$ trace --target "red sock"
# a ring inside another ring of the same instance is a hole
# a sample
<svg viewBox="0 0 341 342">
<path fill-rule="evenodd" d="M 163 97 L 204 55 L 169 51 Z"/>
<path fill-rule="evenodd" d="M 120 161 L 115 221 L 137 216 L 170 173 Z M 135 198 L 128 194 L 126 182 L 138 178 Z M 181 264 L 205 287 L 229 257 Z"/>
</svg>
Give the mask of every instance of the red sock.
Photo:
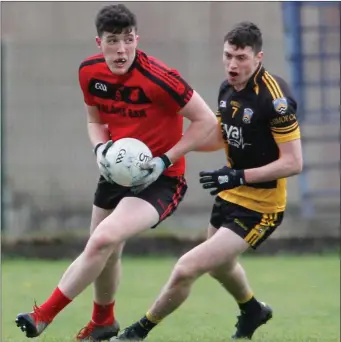
<svg viewBox="0 0 341 342">
<path fill-rule="evenodd" d="M 93 309 L 92 320 L 95 324 L 100 325 L 109 325 L 113 324 L 115 320 L 114 313 L 114 307 L 115 301 L 111 303 L 106 305 L 100 305 L 95 302 L 94 301 Z"/>
<path fill-rule="evenodd" d="M 39 308 L 42 312 L 45 319 L 49 322 L 51 322 L 57 314 L 65 308 L 72 300 L 66 297 L 61 291 L 58 287 L 57 287 L 51 295 L 46 302 L 39 306 Z"/>
</svg>

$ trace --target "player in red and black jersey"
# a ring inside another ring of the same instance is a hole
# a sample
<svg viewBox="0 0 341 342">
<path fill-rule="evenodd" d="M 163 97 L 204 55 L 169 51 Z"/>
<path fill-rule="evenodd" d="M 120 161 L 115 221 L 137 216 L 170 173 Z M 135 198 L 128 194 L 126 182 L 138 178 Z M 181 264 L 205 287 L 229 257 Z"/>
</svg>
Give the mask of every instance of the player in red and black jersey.
<svg viewBox="0 0 341 342">
<path fill-rule="evenodd" d="M 182 138 L 183 116 L 177 114 L 193 97 L 198 97 L 190 86 L 184 81 L 176 70 L 171 69 L 155 58 L 148 56 L 143 51 L 137 50 L 128 73 L 121 75 L 116 75 L 109 69 L 106 61 L 102 54 L 90 57 L 81 63 L 79 70 L 79 78 L 84 97 L 84 101 L 90 114 L 95 113 L 96 120 L 100 120 L 108 125 L 108 131 L 113 141 L 126 137 L 136 138 L 144 142 L 151 150 L 154 156 L 159 156 L 170 150 Z M 173 164 L 164 171 L 164 175 L 175 176 L 183 176 L 185 169 L 185 160 L 183 156 L 172 156 Z M 94 145 L 98 141 L 95 137 Z"/>
<path fill-rule="evenodd" d="M 181 76 L 176 70 L 170 68 L 160 61 L 137 49 L 136 18 L 124 5 L 111 5 L 103 8 L 97 15 L 96 26 L 98 35 L 95 40 L 102 53 L 83 60 L 79 68 L 79 81 L 84 97 L 85 106 L 88 117 L 88 133 L 96 155 L 101 176 L 95 193 L 91 224 L 91 236 L 83 252 L 65 273 L 50 298 L 31 313 L 17 315 L 17 325 L 25 331 L 28 338 L 39 336 L 57 314 L 89 285 L 94 282 L 94 304 L 92 318 L 88 325 L 79 332 L 77 341 L 97 341 L 106 340 L 118 334 L 119 326 L 114 315 L 114 298 L 120 278 L 120 258 L 124 243 L 129 238 L 158 224 L 174 212 L 185 194 L 187 187 L 184 176 L 185 170 L 185 154 L 196 149 L 215 128 L 218 120 L 203 100 Z M 106 166 L 105 149 L 123 137 L 136 138 L 144 142 L 152 151 L 154 158 L 144 166 L 146 176 L 130 188 L 122 187 L 112 182 Z M 183 135 L 183 120 L 184 116 L 192 122 Z"/>
</svg>

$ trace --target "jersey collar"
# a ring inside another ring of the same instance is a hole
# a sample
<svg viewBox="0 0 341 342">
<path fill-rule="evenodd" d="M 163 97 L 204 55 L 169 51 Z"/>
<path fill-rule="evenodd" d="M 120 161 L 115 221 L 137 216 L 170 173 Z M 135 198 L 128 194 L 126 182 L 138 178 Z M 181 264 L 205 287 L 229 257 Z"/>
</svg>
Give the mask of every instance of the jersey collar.
<svg viewBox="0 0 341 342">
<path fill-rule="evenodd" d="M 265 70 L 261 62 L 260 64 L 256 70 L 250 78 L 246 87 L 246 88 L 251 89 L 253 89 L 257 96 L 259 93 L 259 83 L 263 74 Z"/>
<path fill-rule="evenodd" d="M 138 50 L 136 50 L 135 56 L 134 60 L 132 64 L 127 71 L 127 74 L 131 72 L 136 66 L 138 58 L 141 52 Z"/>
</svg>

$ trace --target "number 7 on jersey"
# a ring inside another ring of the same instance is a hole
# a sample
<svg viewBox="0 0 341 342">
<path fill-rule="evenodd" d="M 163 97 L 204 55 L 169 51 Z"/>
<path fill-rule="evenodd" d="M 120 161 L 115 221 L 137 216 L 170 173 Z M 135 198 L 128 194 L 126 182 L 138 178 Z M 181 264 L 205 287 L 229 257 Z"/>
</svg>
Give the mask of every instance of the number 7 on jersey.
<svg viewBox="0 0 341 342">
<path fill-rule="evenodd" d="M 238 107 L 232 106 L 232 111 L 233 109 L 232 115 L 232 117 L 233 119 L 236 114 L 238 110 Z"/>
</svg>

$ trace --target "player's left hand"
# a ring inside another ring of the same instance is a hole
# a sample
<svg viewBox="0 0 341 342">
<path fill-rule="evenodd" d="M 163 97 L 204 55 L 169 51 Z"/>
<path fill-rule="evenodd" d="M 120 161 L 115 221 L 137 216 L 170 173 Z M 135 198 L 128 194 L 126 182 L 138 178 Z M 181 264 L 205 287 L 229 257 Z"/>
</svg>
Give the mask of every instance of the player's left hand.
<svg viewBox="0 0 341 342">
<path fill-rule="evenodd" d="M 151 160 L 150 161 L 140 165 L 141 170 L 145 170 L 149 171 L 149 174 L 135 182 L 134 183 L 131 188 L 131 191 L 136 194 L 137 194 L 146 188 L 158 179 L 165 169 L 171 165 L 171 163 L 168 158 L 164 155 L 160 157 L 156 157 Z M 167 161 L 168 160 L 170 165 L 166 165 Z"/>
<path fill-rule="evenodd" d="M 215 189 L 209 193 L 212 195 L 216 195 L 220 192 L 226 190 L 232 189 L 245 184 L 245 179 L 244 170 L 236 170 L 225 166 L 222 168 L 214 171 L 206 172 L 208 171 L 203 171 L 199 173 L 200 178 L 200 182 L 203 186 L 204 189 Z"/>
</svg>

